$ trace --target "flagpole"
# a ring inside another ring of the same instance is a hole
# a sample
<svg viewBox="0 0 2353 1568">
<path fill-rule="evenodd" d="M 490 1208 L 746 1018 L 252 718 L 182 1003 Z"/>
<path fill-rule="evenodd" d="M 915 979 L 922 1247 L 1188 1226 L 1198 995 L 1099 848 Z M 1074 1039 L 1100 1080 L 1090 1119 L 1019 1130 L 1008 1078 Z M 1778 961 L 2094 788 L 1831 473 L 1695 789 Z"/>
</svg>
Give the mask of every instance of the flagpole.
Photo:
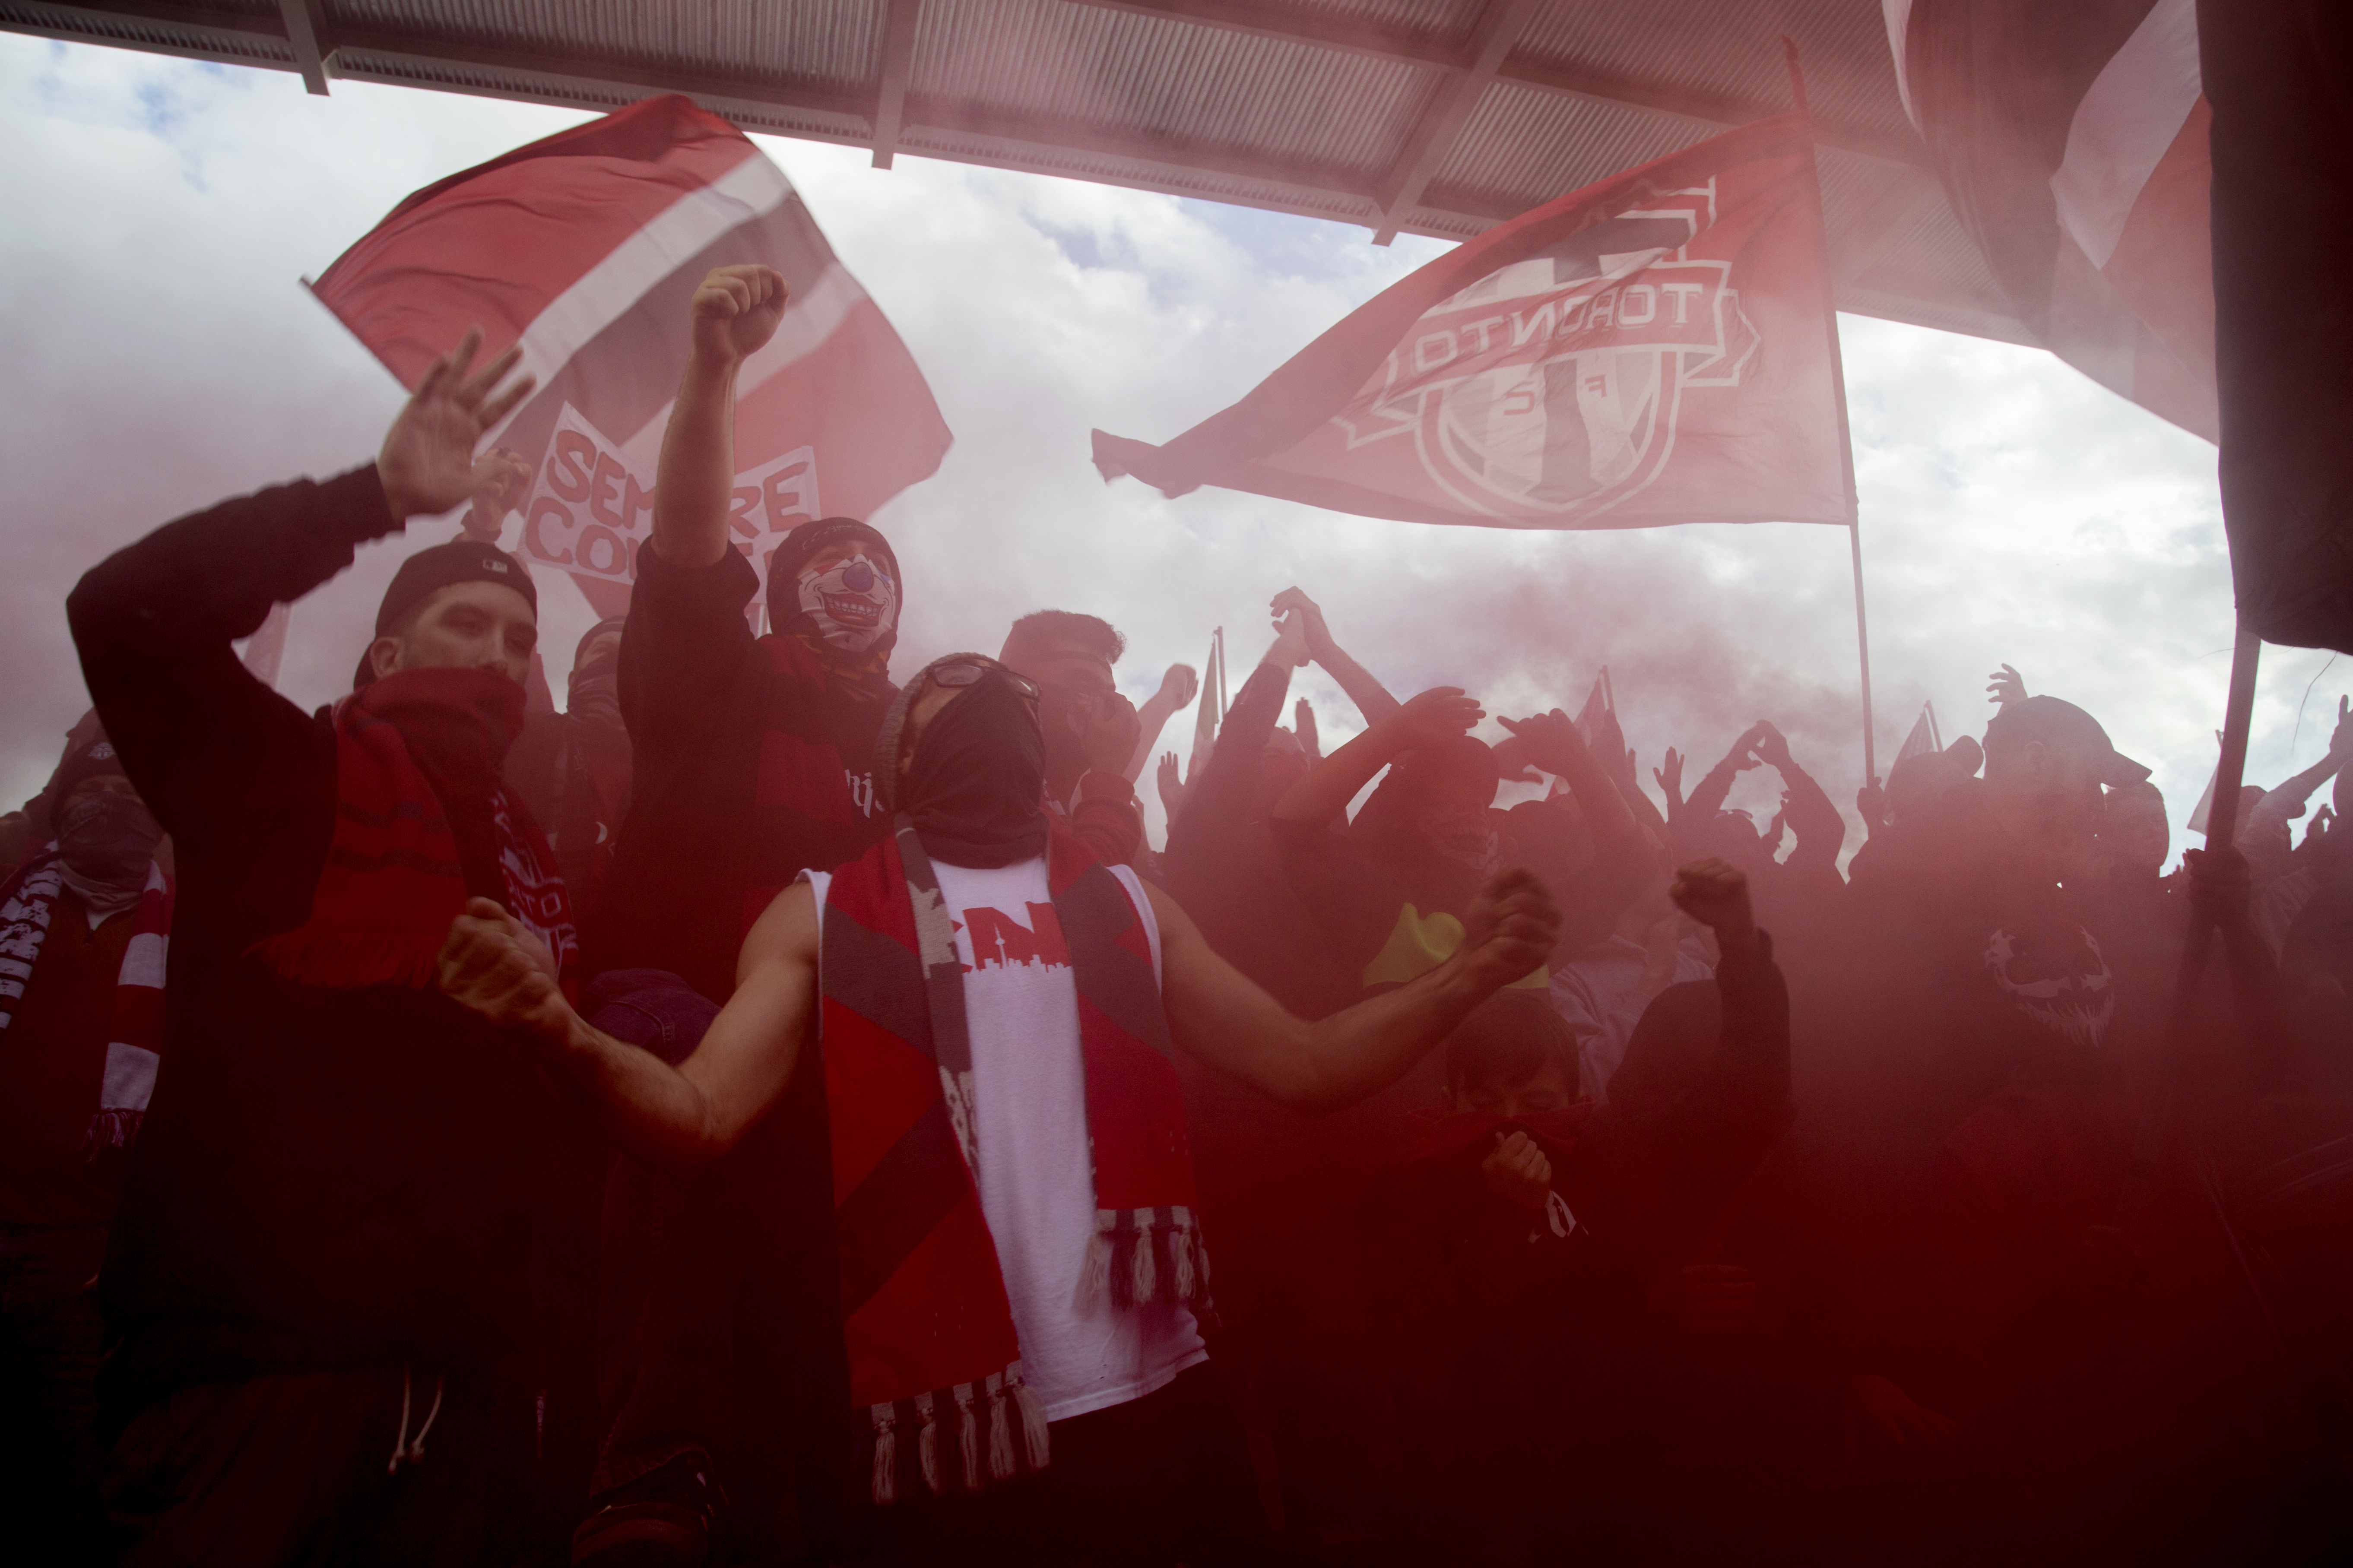
<svg viewBox="0 0 2353 1568">
<path fill-rule="evenodd" d="M 1833 401 L 1838 423 L 1840 452 L 1849 515 L 1848 520 L 1857 623 L 1865 781 L 1874 785 L 1879 782 L 1875 763 L 1875 742 L 1870 680 L 1867 624 L 1859 524 L 1859 510 L 1835 300 L 1827 269 L 1821 280 Z M 1783 37 L 1796 111 L 1807 118 L 1811 141 L 1810 104 L 1794 39 Z M 1816 194 L 1818 224 L 1821 221 L 1819 185 Z M 1828 246 L 1825 229 L 1822 252 L 1827 262 Z"/>
</svg>

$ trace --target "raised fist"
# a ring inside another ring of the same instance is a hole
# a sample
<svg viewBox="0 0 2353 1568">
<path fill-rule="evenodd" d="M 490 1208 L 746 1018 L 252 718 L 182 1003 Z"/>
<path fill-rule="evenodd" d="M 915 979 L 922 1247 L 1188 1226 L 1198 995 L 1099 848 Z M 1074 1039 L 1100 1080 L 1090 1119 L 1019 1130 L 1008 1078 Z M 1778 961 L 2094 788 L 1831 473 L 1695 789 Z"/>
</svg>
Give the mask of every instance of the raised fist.
<svg viewBox="0 0 2353 1568">
<path fill-rule="evenodd" d="M 560 989 L 553 958 L 545 947 L 494 900 L 474 897 L 452 923 L 437 961 L 436 984 L 457 1004 L 504 1031 L 545 1043 L 560 1042 L 567 1036 L 574 1016 Z"/>
<path fill-rule="evenodd" d="M 745 264 L 713 268 L 697 288 L 691 301 L 693 353 L 713 364 L 735 364 L 765 346 L 777 328 L 787 301 L 789 287 L 780 271 L 764 265 Z"/>
<path fill-rule="evenodd" d="M 1551 1189 L 1552 1169 L 1540 1145 L 1524 1131 L 1515 1130 L 1501 1136 L 1482 1164 L 1482 1177 L 1490 1194 L 1511 1203 L 1543 1213 Z"/>
<path fill-rule="evenodd" d="M 1547 889 L 1535 875 L 1524 868 L 1512 868 L 1490 876 L 1474 895 L 1463 918 L 1465 937 L 1454 958 L 1466 971 L 1490 988 L 1498 988 L 1520 979 L 1545 964 L 1558 936 L 1561 916 Z"/>
</svg>

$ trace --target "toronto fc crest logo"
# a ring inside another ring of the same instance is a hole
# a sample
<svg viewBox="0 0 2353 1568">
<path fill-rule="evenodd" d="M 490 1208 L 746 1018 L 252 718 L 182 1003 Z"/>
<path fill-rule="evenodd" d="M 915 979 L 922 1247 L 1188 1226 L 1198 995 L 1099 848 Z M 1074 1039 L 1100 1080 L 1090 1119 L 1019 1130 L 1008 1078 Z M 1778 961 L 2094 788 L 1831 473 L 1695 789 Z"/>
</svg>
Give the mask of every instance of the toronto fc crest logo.
<svg viewBox="0 0 2353 1568">
<path fill-rule="evenodd" d="M 1424 313 L 1369 383 L 1335 416 L 1352 450 L 1377 442 L 1411 440 L 1423 473 L 1467 510 L 1497 516 L 1549 515 L 1567 526 L 1609 526 L 1605 514 L 1648 486 L 1668 464 L 1688 390 L 1737 386 L 1759 343 L 1741 306 L 1730 260 L 1690 257 L 1689 242 L 1715 225 L 1715 181 L 1701 187 L 1642 194 L 1614 216 L 1591 223 L 1546 252 L 1509 263 Z"/>
</svg>

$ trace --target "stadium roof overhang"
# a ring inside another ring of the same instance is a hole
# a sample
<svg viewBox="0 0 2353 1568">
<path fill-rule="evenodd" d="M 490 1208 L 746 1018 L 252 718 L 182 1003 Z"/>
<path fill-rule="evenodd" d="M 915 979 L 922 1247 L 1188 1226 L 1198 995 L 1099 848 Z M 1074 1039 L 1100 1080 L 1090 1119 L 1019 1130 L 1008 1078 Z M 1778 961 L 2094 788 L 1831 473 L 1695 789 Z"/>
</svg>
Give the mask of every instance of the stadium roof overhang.
<svg viewBox="0 0 2353 1568">
<path fill-rule="evenodd" d="M 878 166 L 903 153 L 1233 203 L 1364 225 L 1380 243 L 1399 231 L 1458 239 L 1591 181 L 1790 105 L 1781 36 L 1798 44 L 1815 116 L 1837 303 L 1846 311 L 2031 343 L 1947 204 L 1900 103 L 1879 0 L 0 0 L 0 29 L 300 73 L 313 93 L 349 79 L 607 110 L 655 93 L 685 92 L 748 130 L 871 148 Z"/>
</svg>

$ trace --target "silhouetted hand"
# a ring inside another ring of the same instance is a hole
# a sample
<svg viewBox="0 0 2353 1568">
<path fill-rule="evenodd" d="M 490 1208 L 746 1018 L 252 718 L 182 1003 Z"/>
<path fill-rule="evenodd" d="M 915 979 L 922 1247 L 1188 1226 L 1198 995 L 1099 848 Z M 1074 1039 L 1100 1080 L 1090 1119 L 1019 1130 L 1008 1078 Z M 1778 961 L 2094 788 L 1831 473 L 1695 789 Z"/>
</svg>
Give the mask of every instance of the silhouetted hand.
<svg viewBox="0 0 2353 1568">
<path fill-rule="evenodd" d="M 1337 650 L 1321 608 L 1300 589 L 1294 586 L 1284 590 L 1274 596 L 1270 605 L 1271 616 L 1279 621 L 1293 616 L 1297 616 L 1312 658 L 1320 662 Z"/>
<path fill-rule="evenodd" d="M 1183 805 L 1185 790 L 1181 778 L 1177 755 L 1173 750 L 1161 754 L 1155 774 L 1156 786 L 1168 823 L 1173 825 Z"/>
<path fill-rule="evenodd" d="M 693 353 L 711 364 L 736 364 L 765 345 L 779 324 L 789 297 L 789 284 L 775 268 L 755 264 L 739 264 L 712 268 L 696 289 L 690 304 Z"/>
<path fill-rule="evenodd" d="M 501 389 L 499 384 L 520 360 L 521 346 L 511 347 L 477 375 L 467 375 L 483 336 L 480 327 L 467 331 L 456 351 L 433 362 L 386 434 L 377 459 L 378 475 L 391 515 L 398 521 L 446 511 L 482 491 L 513 482 L 517 469 L 527 485 L 531 468 L 515 454 L 497 450 L 476 461 L 475 449 L 486 431 L 499 423 L 536 384 L 528 375 Z"/>
<path fill-rule="evenodd" d="M 1450 963 L 1456 963 L 1491 990 L 1525 977 L 1545 963 L 1558 934 L 1561 914 L 1543 882 L 1525 868 L 1511 868 L 1489 877 L 1473 896 L 1463 918 L 1465 940 Z"/>
<path fill-rule="evenodd" d="M 1842 1424 L 1846 1454 L 1850 1465 L 1860 1463 L 1868 1455 L 1933 1454 L 1960 1436 L 1960 1428 L 1948 1417 L 1917 1404 L 1894 1382 L 1877 1373 L 1862 1373 L 1851 1378 L 1844 1393 Z"/>
<path fill-rule="evenodd" d="M 1744 872 L 1720 858 L 1707 858 L 1681 866 L 1668 890 L 1671 898 L 1684 913 L 1714 930 L 1721 945 L 1728 949 L 1753 942 L 1756 935 L 1747 879 Z"/>
<path fill-rule="evenodd" d="M 1775 725 L 1760 720 L 1749 733 L 1755 736 L 1754 752 L 1759 761 L 1778 770 L 1790 766 L 1791 759 L 1786 739 Z"/>
<path fill-rule="evenodd" d="M 1753 1316 L 1760 1289 L 1752 1273 L 1737 1265 L 1692 1262 L 1653 1281 L 1646 1296 L 1651 1321 L 1687 1336 L 1701 1337 L 1734 1331 L 1745 1327 Z"/>
<path fill-rule="evenodd" d="M 1517 740 L 1528 762 L 1548 773 L 1564 775 L 1575 767 L 1577 755 L 1588 750 L 1583 738 L 1564 710 L 1557 709 L 1517 720 L 1498 715 L 1498 722 Z"/>
<path fill-rule="evenodd" d="M 1671 814 L 1682 806 L 1683 799 L 1682 783 L 1685 757 L 1671 746 L 1665 752 L 1662 768 L 1654 770 L 1654 777 L 1669 801 Z"/>
<path fill-rule="evenodd" d="M 436 963 L 436 984 L 457 1004 L 504 1031 L 543 1040 L 562 1040 L 574 1016 L 560 990 L 554 962 L 547 948 L 494 900 L 474 897 L 452 922 Z"/>
<path fill-rule="evenodd" d="M 2353 700 L 2340 695 L 2337 721 L 2332 735 L 2328 751 L 2331 758 L 2343 758 L 2353 754 Z"/>
<path fill-rule="evenodd" d="M 1188 705 L 1198 694 L 1198 679 L 1197 671 L 1188 665 L 1179 663 L 1171 666 L 1166 670 L 1154 700 L 1166 707 L 1172 711 Z"/>
<path fill-rule="evenodd" d="M 522 506 L 529 495 L 533 473 L 530 464 L 520 454 L 501 447 L 487 456 L 502 461 L 503 466 L 488 485 L 477 491 L 460 526 L 466 538 L 495 545 L 501 532 L 506 516 Z"/>
<path fill-rule="evenodd" d="M 1418 748 L 1439 744 L 1468 731 L 1486 716 L 1477 700 L 1467 696 L 1461 688 L 1440 687 L 1423 691 L 1403 704 L 1398 712 L 1387 721 L 1396 728 L 1407 748 Z"/>
<path fill-rule="evenodd" d="M 1887 803 L 1882 781 L 1875 776 L 1859 790 L 1856 796 L 1856 806 L 1868 830 L 1887 825 Z"/>
<path fill-rule="evenodd" d="M 1122 773 L 1142 742 L 1140 716 L 1133 704 L 1123 695 L 1113 692 L 1097 694 L 1075 716 L 1089 769 Z"/>
<path fill-rule="evenodd" d="M 1302 612 L 1294 610 L 1275 622 L 1277 637 L 1261 662 L 1287 668 L 1297 668 L 1309 663 L 1312 656 L 1305 627 L 1305 616 Z"/>
<path fill-rule="evenodd" d="M 2183 862 L 2189 876 L 2190 906 L 2194 915 L 2223 929 L 2233 929 L 2248 920 L 2252 893 L 2252 875 L 2246 858 L 2235 846 L 2225 844 L 2184 850 Z"/>
<path fill-rule="evenodd" d="M 1542 783 L 1543 775 L 1531 763 L 1527 742 L 1517 734 L 1508 734 L 1504 739 L 1492 744 L 1491 751 L 1497 764 L 1500 781 L 1518 783 Z"/>
<path fill-rule="evenodd" d="M 2028 694 L 2022 677 L 2015 668 L 2005 662 L 1989 679 L 1989 700 L 1998 707 L 2024 700 Z"/>
<path fill-rule="evenodd" d="M 1516 1129 L 1498 1135 L 1495 1145 L 1482 1163 L 1482 1175 L 1488 1191 L 1494 1196 L 1542 1214 L 1551 1190 L 1552 1168 L 1540 1145 L 1526 1132 Z"/>
</svg>

